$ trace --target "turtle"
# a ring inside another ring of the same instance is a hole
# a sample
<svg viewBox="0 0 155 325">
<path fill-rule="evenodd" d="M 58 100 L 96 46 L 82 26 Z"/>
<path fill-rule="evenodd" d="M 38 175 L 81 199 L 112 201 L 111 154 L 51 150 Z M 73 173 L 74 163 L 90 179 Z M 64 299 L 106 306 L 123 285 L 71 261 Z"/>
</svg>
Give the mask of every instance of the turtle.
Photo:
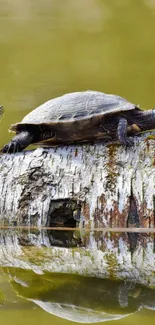
<svg viewBox="0 0 155 325">
<path fill-rule="evenodd" d="M 42 146 L 52 147 L 51 146 L 85 142 L 85 141 L 104 140 L 102 141 L 117 139 L 125 146 L 130 146 L 133 144 L 133 140 L 132 136 L 142 131 L 149 130 L 155 128 L 155 111 L 154 109 L 146 111 L 142 110 L 138 106 L 119 96 L 91 90 L 69 93 L 68 93 L 56 98 L 49 100 L 26 115 L 21 122 L 11 125 L 10 130 L 16 133 L 15 137 L 0 150 L 4 153 L 13 153 L 21 151 L 31 144 L 38 144 Z"/>
</svg>

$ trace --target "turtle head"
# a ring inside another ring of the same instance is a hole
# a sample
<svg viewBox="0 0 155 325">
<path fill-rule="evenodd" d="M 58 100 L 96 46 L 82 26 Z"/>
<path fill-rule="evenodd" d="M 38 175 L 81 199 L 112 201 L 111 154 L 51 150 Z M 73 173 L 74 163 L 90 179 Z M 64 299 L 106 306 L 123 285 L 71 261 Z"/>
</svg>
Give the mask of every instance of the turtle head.
<svg viewBox="0 0 155 325">
<path fill-rule="evenodd" d="M 152 109 L 152 116 L 155 120 L 155 109 Z"/>
<path fill-rule="evenodd" d="M 152 110 L 145 110 L 144 115 L 143 114 L 144 118 L 142 118 L 142 130 L 144 131 L 148 130 L 155 129 L 155 109 L 150 109 Z"/>
<path fill-rule="evenodd" d="M 3 106 L 0 106 L 0 118 L 3 116 L 4 110 Z"/>
</svg>

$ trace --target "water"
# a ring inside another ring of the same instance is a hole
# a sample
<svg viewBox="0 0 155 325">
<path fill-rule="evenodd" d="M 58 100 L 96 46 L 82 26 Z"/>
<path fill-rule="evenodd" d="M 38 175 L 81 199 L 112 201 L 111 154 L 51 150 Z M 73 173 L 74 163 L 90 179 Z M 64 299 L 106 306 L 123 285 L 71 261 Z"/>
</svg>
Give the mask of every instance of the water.
<svg viewBox="0 0 155 325">
<path fill-rule="evenodd" d="M 48 324 L 49 321 L 53 321 L 57 324 L 70 324 L 71 321 L 78 324 L 83 323 L 102 323 L 108 321 L 113 324 L 119 322 L 119 324 L 136 324 L 137 320 L 144 324 L 149 321 L 149 324 L 153 324 L 154 318 L 155 303 L 154 276 L 154 234 L 141 233 L 135 248 L 131 253 L 127 233 L 114 233 L 106 232 L 89 233 L 88 231 L 84 234 L 83 229 L 79 234 L 81 237 L 81 244 L 66 246 L 66 238 L 63 245 L 64 236 L 60 230 L 61 245 L 55 241 L 52 245 L 50 238 L 55 235 L 44 229 L 30 230 L 20 228 L 20 229 L 0 229 L 0 291 L 1 321 L 5 321 L 5 325 L 13 321 L 17 325 L 23 316 L 22 323 L 27 324 L 27 322 L 32 323 L 36 319 L 39 324 Z M 73 233 L 75 239 L 75 230 Z"/>
<path fill-rule="evenodd" d="M 5 316 L 5 322 L 11 318 L 15 318 L 16 325 L 23 316 L 22 323 L 26 324 L 29 321 L 31 325 L 35 318 L 38 324 L 42 324 L 42 320 L 46 324 L 50 321 L 59 324 L 70 324 L 70 321 L 75 321 L 78 323 L 102 322 L 106 320 L 115 319 L 117 325 L 119 318 L 119 324 L 129 324 L 133 321 L 135 322 L 142 317 L 146 316 L 151 318 L 154 314 L 151 310 L 147 309 L 147 314 L 145 308 L 138 312 L 138 310 L 144 305 L 148 308 L 148 304 L 155 300 L 155 293 L 151 290 L 145 289 L 139 286 L 129 288 L 127 298 L 129 306 L 127 308 L 124 303 L 126 297 L 121 305 L 119 295 L 120 290 L 124 290 L 121 282 L 115 283 L 110 281 L 91 278 L 83 278 L 79 276 L 44 273 L 44 275 L 39 275 L 20 269 L 6 268 L 2 271 L 6 274 L 0 278 L 4 294 L 4 298 L 3 307 L 1 311 L 1 321 Z M 153 324 L 153 320 L 149 324 Z"/>
<path fill-rule="evenodd" d="M 60 95 L 64 93 L 81 90 L 92 89 L 120 95 L 144 108 L 153 108 L 155 103 L 154 93 L 155 75 L 155 40 L 154 36 L 155 24 L 155 0 L 78 0 L 67 0 L 63 1 L 57 0 L 6 0 L 0 0 L 0 65 L 1 69 L 0 78 L 0 102 L 5 108 L 5 115 L 0 125 L 0 147 L 13 136 L 7 132 L 9 125 L 18 121 L 32 109 L 49 99 Z M 23 272 L 28 282 L 28 288 L 33 287 L 34 297 L 42 282 L 40 296 L 44 302 L 49 296 L 45 289 L 47 283 L 51 283 L 51 278 L 33 273 L 25 270 L 18 269 L 16 265 L 12 264 L 12 268 L 1 268 L 0 277 L 0 288 L 2 292 L 1 305 L 2 303 L 0 321 L 6 324 L 31 324 L 35 321 L 38 325 L 53 322 L 57 324 L 70 324 L 69 320 L 59 318 L 49 313 L 22 294 L 13 281 L 22 278 Z M 94 279 L 89 281 L 89 287 L 82 283 L 81 278 L 59 275 L 54 281 L 68 286 L 68 301 L 76 304 L 83 296 L 84 308 L 93 308 L 103 310 L 102 295 L 98 296 L 93 290 Z M 143 288 L 135 299 L 131 294 L 130 299 L 135 307 L 134 313 L 125 318 L 115 321 L 116 324 L 135 324 L 139 321 L 142 325 L 146 323 L 154 324 L 154 313 L 151 309 L 143 308 L 135 313 L 142 304 L 141 295 L 145 296 Z M 58 286 L 57 297 L 61 297 L 62 285 Z M 92 286 L 89 296 L 83 294 Z M 111 300 L 111 310 L 113 310 L 115 303 Z M 73 286 L 77 292 L 73 297 Z M 15 280 L 11 280 L 12 274 L 16 276 Z M 25 289 L 24 285 L 20 284 L 20 289 Z M 115 288 L 113 284 L 109 284 L 110 288 Z M 97 287 L 102 287 L 100 282 Z M 108 323 L 114 324 L 114 320 Z M 108 285 L 103 282 L 103 286 Z"/>
<path fill-rule="evenodd" d="M 25 0 L 6 1 L 0 0 L 0 46 L 1 69 L 0 78 L 0 101 L 5 107 L 5 116 L 0 126 L 0 146 L 12 137 L 7 131 L 10 124 L 18 121 L 33 108 L 49 99 L 67 92 L 80 90 L 91 89 L 118 94 L 145 108 L 150 108 L 154 106 L 155 62 L 155 40 L 154 36 L 155 20 L 155 6 L 154 1 L 148 0 L 139 1 L 129 0 L 115 0 L 111 1 L 105 0 L 68 0 L 64 2 L 56 0 L 33 0 L 35 1 Z"/>
</svg>

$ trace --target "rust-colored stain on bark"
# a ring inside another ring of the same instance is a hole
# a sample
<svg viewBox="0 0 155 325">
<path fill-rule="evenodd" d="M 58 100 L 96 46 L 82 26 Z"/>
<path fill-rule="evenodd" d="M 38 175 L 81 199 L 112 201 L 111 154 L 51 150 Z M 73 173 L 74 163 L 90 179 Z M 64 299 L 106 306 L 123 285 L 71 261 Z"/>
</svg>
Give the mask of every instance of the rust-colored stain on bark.
<svg viewBox="0 0 155 325">
<path fill-rule="evenodd" d="M 148 211 L 147 204 L 144 200 L 143 202 L 139 208 L 138 213 L 139 211 L 139 219 L 140 227 L 147 228 L 154 227 L 154 215 L 153 211 L 149 210 Z"/>
<path fill-rule="evenodd" d="M 149 151 L 150 147 L 150 143 L 148 139 L 145 140 L 147 150 Z"/>
<path fill-rule="evenodd" d="M 97 198 L 97 202 L 95 210 L 93 214 L 94 226 L 94 228 L 117 227 L 143 227 L 147 228 L 154 227 L 154 219 L 155 219 L 153 211 L 147 209 L 147 205 L 145 201 L 141 203 L 140 207 L 136 198 L 131 195 L 128 199 L 127 202 L 122 211 L 119 210 L 119 202 L 117 201 L 113 201 L 112 203 L 112 207 L 110 210 L 107 208 L 107 204 L 106 199 L 104 194 L 101 195 L 101 196 Z M 87 221 L 90 220 L 90 209 L 89 204 L 85 204 L 84 213 L 83 213 L 86 218 Z M 147 214 L 146 216 L 144 212 L 148 213 Z"/>
<path fill-rule="evenodd" d="M 88 203 L 84 202 L 82 203 L 81 204 L 81 213 L 84 217 L 86 222 L 90 221 L 90 208 Z"/>
<path fill-rule="evenodd" d="M 128 214 L 129 205 L 127 204 L 124 208 L 122 212 L 119 211 L 119 205 L 117 201 L 113 201 L 112 208 L 109 210 L 106 206 L 107 201 L 106 203 L 105 195 L 103 193 L 97 200 L 97 206 L 94 212 L 93 216 L 94 222 L 95 224 L 93 225 L 97 228 L 98 227 L 126 227 L 127 218 Z"/>
</svg>

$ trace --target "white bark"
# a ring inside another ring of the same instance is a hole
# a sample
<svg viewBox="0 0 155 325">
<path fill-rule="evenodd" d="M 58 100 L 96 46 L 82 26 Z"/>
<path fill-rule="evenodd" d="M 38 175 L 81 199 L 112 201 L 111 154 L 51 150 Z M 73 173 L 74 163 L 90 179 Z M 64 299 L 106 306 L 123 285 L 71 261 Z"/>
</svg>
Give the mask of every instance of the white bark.
<svg viewBox="0 0 155 325">
<path fill-rule="evenodd" d="M 35 150 L 12 155 L 1 155 L 0 160 L 0 209 L 1 221 L 8 223 L 15 221 L 19 224 L 38 226 L 45 226 L 52 213 L 58 201 L 63 199 L 75 200 L 81 207 L 80 220 L 85 220 L 85 224 L 91 224 L 91 227 L 106 226 L 119 226 L 126 227 L 129 215 L 130 215 L 129 226 L 136 223 L 131 216 L 136 213 L 139 219 L 138 223 L 140 227 L 154 227 L 155 203 L 154 197 L 155 193 L 155 148 L 153 140 L 141 141 L 135 140 L 135 144 L 133 148 L 126 149 L 121 146 L 112 144 L 105 146 L 101 144 L 91 145 L 85 145 L 60 147 L 56 149 L 45 149 L 39 148 Z"/>
</svg>

